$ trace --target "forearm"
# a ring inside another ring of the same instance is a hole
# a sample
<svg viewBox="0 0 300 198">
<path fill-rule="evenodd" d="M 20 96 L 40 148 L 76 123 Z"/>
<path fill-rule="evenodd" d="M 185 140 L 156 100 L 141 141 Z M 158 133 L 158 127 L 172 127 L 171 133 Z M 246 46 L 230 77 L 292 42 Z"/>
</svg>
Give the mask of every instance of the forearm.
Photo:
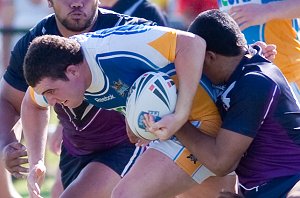
<svg viewBox="0 0 300 198">
<path fill-rule="evenodd" d="M 4 103 L 0 101 L 0 110 L 1 108 L 0 115 L 0 148 L 1 150 L 7 145 L 12 142 L 17 141 L 16 137 L 13 131 L 12 130 L 13 127 L 19 118 L 19 115 L 12 109 L 8 106 L 2 104 Z"/>
<path fill-rule="evenodd" d="M 46 147 L 47 133 L 48 129 L 47 129 L 49 118 L 49 109 L 43 109 L 39 108 L 32 103 L 30 98 L 27 92 L 22 103 L 21 114 L 21 119 L 23 128 L 23 132 L 26 144 L 28 155 L 29 163 L 30 167 L 37 165 L 40 160 L 44 162 L 45 149 Z"/>
<path fill-rule="evenodd" d="M 14 141 L 16 141 L 16 137 L 12 130 L 13 127 L 21 115 L 19 114 L 21 101 L 24 95 L 24 93 L 17 90 L 11 87 L 2 79 L 0 85 L 0 148 L 1 150 L 8 144 Z"/>
<path fill-rule="evenodd" d="M 216 138 L 207 135 L 201 132 L 189 123 L 186 123 L 175 135 L 180 141 L 199 161 L 201 163 L 217 175 L 222 176 L 226 175 L 231 172 L 235 169 L 237 163 L 230 159 L 231 158 L 226 158 L 227 154 L 222 152 L 223 150 L 221 146 L 217 142 Z"/>
<path fill-rule="evenodd" d="M 184 36 L 178 35 L 177 44 L 178 52 L 177 50 L 175 62 L 176 72 L 178 79 L 178 95 L 176 108 L 175 113 L 179 115 L 183 123 L 187 120 L 188 116 L 189 116 L 193 101 L 202 73 L 205 52 L 206 46 L 205 41 L 201 38 L 197 36 Z"/>
<path fill-rule="evenodd" d="M 300 16 L 300 11 L 299 13 L 300 7 L 300 0 L 282 0 L 284 1 L 279 1 L 271 2 L 267 4 L 265 4 L 266 6 L 266 12 L 268 12 L 269 20 L 276 19 L 286 19 L 299 18 Z"/>
</svg>

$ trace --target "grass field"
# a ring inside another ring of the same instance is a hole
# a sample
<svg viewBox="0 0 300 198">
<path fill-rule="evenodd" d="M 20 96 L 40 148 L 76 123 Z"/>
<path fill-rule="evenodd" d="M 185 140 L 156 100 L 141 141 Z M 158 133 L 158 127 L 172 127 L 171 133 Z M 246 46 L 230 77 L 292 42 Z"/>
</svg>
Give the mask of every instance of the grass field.
<svg viewBox="0 0 300 198">
<path fill-rule="evenodd" d="M 41 189 L 42 193 L 42 197 L 46 198 L 50 198 L 50 194 L 52 186 L 55 180 L 56 171 L 58 167 L 59 157 L 55 155 L 47 149 L 46 152 L 46 156 L 45 161 L 47 169 L 46 177 Z M 25 179 L 16 179 L 18 180 L 14 180 L 14 185 L 17 190 L 21 195 L 23 198 L 27 198 L 29 197 L 28 195 L 27 184 Z M 50 124 L 54 125 L 58 123 L 57 119 L 56 118 L 56 114 L 55 114 L 52 109 L 51 113 Z"/>
<path fill-rule="evenodd" d="M 50 152 L 48 151 L 47 150 L 46 157 L 46 161 L 47 173 L 44 184 L 43 185 L 41 190 L 42 192 L 42 197 L 46 198 L 50 198 L 50 192 L 55 179 L 56 169 L 57 171 L 58 165 L 58 156 L 56 156 Z M 14 180 L 14 185 L 18 192 L 20 193 L 23 198 L 27 198 L 29 197 L 28 195 L 27 184 L 25 179 L 17 179 L 19 180 Z"/>
<path fill-rule="evenodd" d="M 45 181 L 42 187 L 42 197 L 46 198 L 50 198 L 50 193 L 52 186 L 54 182 L 54 177 L 52 176 L 47 176 Z M 17 180 L 13 182 L 17 190 L 23 198 L 27 198 L 29 197 L 28 194 L 26 182 L 26 180 Z"/>
</svg>

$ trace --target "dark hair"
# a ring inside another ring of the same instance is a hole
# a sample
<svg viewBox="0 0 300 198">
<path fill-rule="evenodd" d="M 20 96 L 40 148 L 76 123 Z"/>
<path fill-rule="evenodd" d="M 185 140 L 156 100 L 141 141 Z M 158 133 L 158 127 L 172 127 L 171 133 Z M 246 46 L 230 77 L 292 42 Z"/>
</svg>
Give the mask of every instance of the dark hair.
<svg viewBox="0 0 300 198">
<path fill-rule="evenodd" d="M 27 82 L 30 86 L 35 87 L 43 78 L 48 77 L 54 80 L 60 79 L 67 81 L 68 79 L 65 73 L 67 66 L 79 64 L 83 61 L 83 54 L 79 44 L 76 40 L 53 35 L 46 35 L 35 38 L 30 45 L 25 58 L 23 67 L 24 69 L 24 75 Z"/>
<path fill-rule="evenodd" d="M 216 9 L 212 9 L 201 13 L 197 16 L 188 29 L 188 31 L 200 36 L 206 41 L 207 46 L 207 50 L 226 56 L 235 56 L 241 53 L 241 51 L 247 44 L 245 38 L 236 22 L 226 13 L 220 11 Z"/>
</svg>

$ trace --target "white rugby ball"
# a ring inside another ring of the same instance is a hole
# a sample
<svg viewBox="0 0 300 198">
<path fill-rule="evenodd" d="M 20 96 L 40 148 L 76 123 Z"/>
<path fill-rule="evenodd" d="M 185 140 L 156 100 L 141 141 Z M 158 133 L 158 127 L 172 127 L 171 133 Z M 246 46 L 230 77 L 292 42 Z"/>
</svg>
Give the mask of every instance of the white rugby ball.
<svg viewBox="0 0 300 198">
<path fill-rule="evenodd" d="M 131 87 L 128 96 L 126 104 L 126 119 L 129 126 L 135 135 L 143 139 L 150 140 L 154 140 L 158 138 L 151 133 L 145 130 L 145 126 L 143 122 L 144 118 L 144 114 L 152 114 L 157 122 L 162 116 L 173 113 L 175 109 L 177 98 L 177 92 L 176 87 L 174 82 L 167 74 L 160 72 L 147 72 L 139 77 L 134 83 Z"/>
</svg>

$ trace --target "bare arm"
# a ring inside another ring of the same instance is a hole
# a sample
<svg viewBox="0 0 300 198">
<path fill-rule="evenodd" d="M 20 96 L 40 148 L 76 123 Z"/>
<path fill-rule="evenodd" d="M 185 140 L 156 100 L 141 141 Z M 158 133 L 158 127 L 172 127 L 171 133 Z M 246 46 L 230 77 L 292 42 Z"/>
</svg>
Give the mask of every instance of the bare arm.
<svg viewBox="0 0 300 198">
<path fill-rule="evenodd" d="M 24 92 L 18 90 L 12 87 L 2 78 L 0 84 L 0 110 L 1 108 L 0 115 L 0 146 L 1 150 L 8 144 L 12 142 L 17 141 L 15 135 L 12 131 L 12 129 L 15 124 L 19 118 L 20 112 L 21 103 L 24 96 Z"/>
<path fill-rule="evenodd" d="M 173 135 L 188 119 L 191 109 L 193 101 L 202 73 L 205 52 L 206 48 L 206 44 L 204 40 L 197 36 L 190 33 L 186 32 L 179 31 L 177 36 L 176 53 L 174 62 L 177 76 L 179 82 L 177 86 L 178 94 L 176 106 L 174 114 L 169 115 L 164 117 L 159 121 L 151 125 L 151 130 L 159 139 L 163 140 L 167 139 Z"/>
<path fill-rule="evenodd" d="M 16 15 L 15 10 L 14 1 L 12 0 L 2 0 L 2 3 L 1 0 L 0 1 L 0 19 L 2 19 L 2 22 L 3 28 L 7 30 L 8 32 L 4 32 L 2 36 L 2 54 L 3 52 L 2 60 L 3 66 L 6 67 L 9 63 L 10 53 L 12 37 L 12 33 L 9 32 L 9 30 L 14 27 L 12 27 L 13 23 L 13 21 Z"/>
<path fill-rule="evenodd" d="M 28 153 L 29 163 L 29 174 L 27 179 L 28 185 L 29 194 L 34 195 L 32 194 L 39 195 L 40 193 L 40 186 L 44 178 L 45 173 L 46 169 L 44 165 L 44 159 L 45 151 L 47 136 L 47 127 L 49 119 L 49 109 L 39 107 L 34 103 L 30 97 L 29 91 L 27 91 L 23 100 L 21 110 L 21 119 L 23 127 L 23 131 Z"/>
<path fill-rule="evenodd" d="M 299 18 L 300 16 L 300 11 L 299 13 L 300 5 L 300 0 L 285 0 L 283 1 L 276 1 L 265 4 L 248 4 L 237 6 L 232 7 L 229 12 L 231 15 L 240 26 L 241 30 L 243 30 L 247 28 L 248 27 L 255 25 L 262 24 L 274 19 L 286 19 Z"/>
<path fill-rule="evenodd" d="M 177 103 L 175 111 L 181 121 L 182 125 L 187 121 L 192 105 L 193 101 L 202 73 L 204 59 L 206 48 L 206 44 L 204 40 L 196 35 L 192 35 L 184 31 L 183 34 L 179 34 L 177 40 L 175 65 L 179 83 Z"/>
<path fill-rule="evenodd" d="M 241 135 L 237 133 L 221 128 L 216 138 L 207 135 L 201 132 L 189 123 L 187 123 L 176 133 L 176 137 L 180 140 L 180 142 L 184 145 L 196 156 L 200 163 L 201 163 L 213 172 L 218 176 L 223 176 L 235 170 L 236 167 L 240 159 L 247 149 L 251 143 L 253 139 L 249 137 Z"/>
<path fill-rule="evenodd" d="M 29 156 L 29 164 L 35 164 L 40 160 L 44 161 L 44 155 L 47 136 L 47 127 L 49 119 L 49 109 L 39 107 L 34 103 L 30 97 L 29 92 L 27 91 L 23 100 L 21 110 L 21 117 L 23 128 L 24 137 L 25 139 Z"/>
<path fill-rule="evenodd" d="M 18 142 L 16 135 L 12 129 L 15 124 L 19 118 L 20 112 L 21 102 L 24 96 L 24 92 L 18 90 L 9 85 L 2 77 L 0 84 L 0 107 L 1 111 L 0 112 L 0 146 L 3 156 L 2 160 L 3 160 L 7 170 L 11 173 L 16 177 L 19 178 L 23 177 L 23 173 L 27 173 L 27 169 L 21 165 L 27 163 L 27 157 L 26 159 L 27 154 L 26 149 L 22 144 Z"/>
</svg>

